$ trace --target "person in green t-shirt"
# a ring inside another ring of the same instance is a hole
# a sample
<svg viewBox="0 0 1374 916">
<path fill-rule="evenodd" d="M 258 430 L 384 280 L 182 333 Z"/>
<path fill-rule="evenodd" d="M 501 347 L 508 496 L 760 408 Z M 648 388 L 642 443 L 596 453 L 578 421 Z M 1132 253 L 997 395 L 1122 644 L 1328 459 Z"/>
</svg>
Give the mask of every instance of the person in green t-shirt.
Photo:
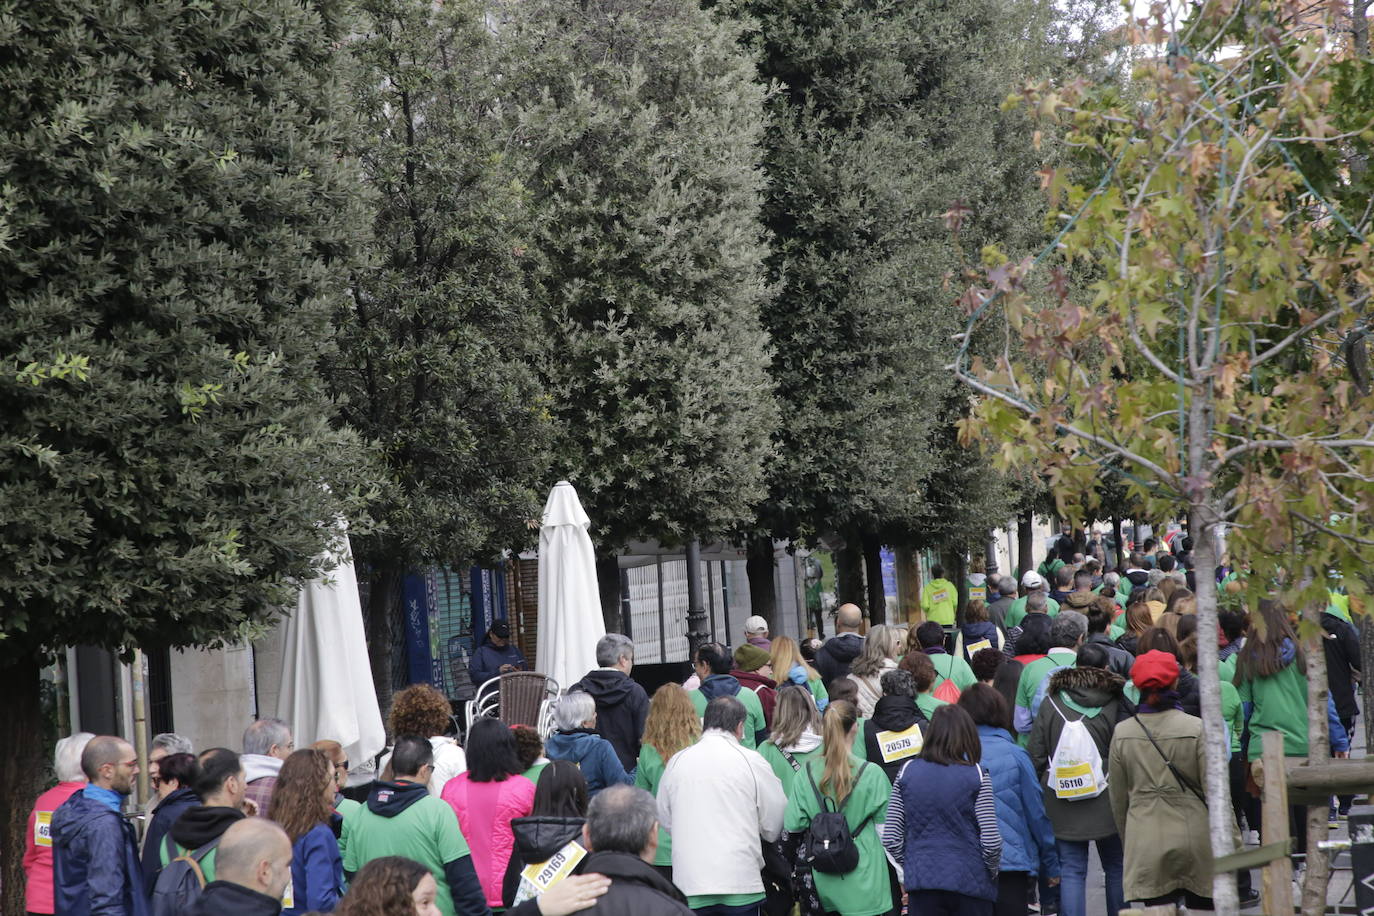
<svg viewBox="0 0 1374 916">
<path fill-rule="evenodd" d="M 881 767 L 860 760 L 850 752 L 858 734 L 857 711 L 853 704 L 841 701 L 833 702 L 824 716 L 823 739 L 825 749 L 821 756 L 812 757 L 802 766 L 789 791 L 784 827 L 789 833 L 804 832 L 822 810 L 842 810 L 859 854 L 857 867 L 842 875 L 813 870 L 816 892 L 826 912 L 843 916 L 879 916 L 890 911 L 893 905 L 885 858 L 880 839 L 882 825 L 885 821 L 892 788 Z"/>
<path fill-rule="evenodd" d="M 635 774 L 635 785 L 656 795 L 668 760 L 679 751 L 696 743 L 701 735 L 701 721 L 686 691 L 673 682 L 660 687 L 651 698 Z M 671 837 L 660 825 L 654 865 L 663 868 L 671 868 Z"/>
<path fill-rule="evenodd" d="M 1022 596 L 1013 601 L 1007 610 L 1004 620 L 1005 627 L 1009 629 L 1019 625 L 1026 615 L 1032 613 L 1044 613 L 1052 617 L 1059 612 L 1059 603 L 1053 599 L 1049 598 L 1046 591 L 1047 587 L 1045 580 L 1037 573 L 1031 572 L 1022 577 Z"/>
<path fill-rule="evenodd" d="M 699 716 L 703 716 L 709 701 L 719 696 L 734 696 L 746 709 L 746 721 L 741 744 L 753 750 L 761 740 L 766 740 L 768 733 L 763 707 L 756 693 L 743 687 L 738 679 L 729 674 L 733 667 L 733 657 L 721 645 L 708 643 L 698 648 L 694 662 L 694 669 L 701 682 L 700 687 L 689 692 L 689 697 Z"/>
<path fill-rule="evenodd" d="M 1247 755 L 1252 762 L 1261 756 L 1263 733 L 1277 731 L 1283 734 L 1285 756 L 1306 757 L 1308 753 L 1306 667 L 1294 629 L 1283 606 L 1274 599 L 1262 599 L 1258 611 L 1262 626 L 1251 625 L 1244 644 L 1235 657 L 1235 682 L 1241 702 L 1253 705 L 1249 720 L 1250 738 Z"/>
<path fill-rule="evenodd" d="M 488 913 L 487 903 L 455 812 L 449 804 L 429 794 L 427 786 L 433 767 L 433 748 L 427 739 L 411 736 L 398 737 L 390 759 L 395 780 L 374 782 L 366 804 L 345 818 L 340 846 L 344 849 L 343 869 L 349 879 L 369 861 L 385 856 L 399 856 L 415 860 L 428 867 L 437 885 L 435 904 L 444 916 Z"/>
<path fill-rule="evenodd" d="M 931 570 L 933 579 L 921 589 L 920 599 L 922 610 L 927 619 L 950 627 L 954 624 L 958 597 L 957 589 L 953 583 L 944 578 L 943 568 L 939 565 L 934 565 Z"/>
<path fill-rule="evenodd" d="M 937 677 L 935 685 L 937 688 L 941 681 L 948 679 L 961 691 L 973 685 L 977 680 L 967 662 L 962 657 L 946 653 L 944 646 L 945 637 L 943 627 L 932 621 L 927 621 L 916 628 L 913 632 L 914 639 L 908 642 L 909 651 L 922 651 L 929 656 L 934 666 Z"/>
<path fill-rule="evenodd" d="M 795 776 L 807 762 L 818 753 L 821 746 L 820 719 L 813 699 L 806 687 L 794 684 L 779 686 L 772 730 L 768 740 L 759 745 L 758 750 L 778 777 L 786 794 L 791 795 Z"/>
</svg>

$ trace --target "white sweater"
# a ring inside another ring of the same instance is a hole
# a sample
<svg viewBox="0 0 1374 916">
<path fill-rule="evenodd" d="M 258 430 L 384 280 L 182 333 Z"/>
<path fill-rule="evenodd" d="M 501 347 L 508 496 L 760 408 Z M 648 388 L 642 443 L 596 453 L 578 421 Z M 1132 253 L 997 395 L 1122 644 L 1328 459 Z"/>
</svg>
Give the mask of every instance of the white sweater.
<svg viewBox="0 0 1374 916">
<path fill-rule="evenodd" d="M 675 754 L 668 763 L 657 792 L 660 823 L 672 838 L 673 883 L 687 896 L 764 892 L 760 873 L 763 866 L 760 838 L 771 841 L 781 834 L 786 804 L 782 784 L 759 753 L 741 746 L 734 735 L 715 729 L 705 732 L 698 743 Z"/>
</svg>

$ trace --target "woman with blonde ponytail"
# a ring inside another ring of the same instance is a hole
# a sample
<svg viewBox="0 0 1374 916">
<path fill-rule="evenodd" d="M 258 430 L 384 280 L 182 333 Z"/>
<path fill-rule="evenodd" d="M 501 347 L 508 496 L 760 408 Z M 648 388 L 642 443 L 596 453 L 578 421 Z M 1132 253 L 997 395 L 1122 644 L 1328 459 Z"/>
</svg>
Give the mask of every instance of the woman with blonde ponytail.
<svg viewBox="0 0 1374 916">
<path fill-rule="evenodd" d="M 882 916 L 893 911 L 893 899 L 889 883 L 887 864 L 880 841 L 881 828 L 886 818 L 891 786 L 881 768 L 856 757 L 852 752 L 858 728 L 858 712 L 855 704 L 840 700 L 831 702 L 822 720 L 822 754 L 806 762 L 794 781 L 785 818 L 785 830 L 794 833 L 805 832 L 821 811 L 842 810 L 860 857 L 853 871 L 843 874 L 814 871 L 815 890 L 825 911 L 840 916 Z"/>
</svg>

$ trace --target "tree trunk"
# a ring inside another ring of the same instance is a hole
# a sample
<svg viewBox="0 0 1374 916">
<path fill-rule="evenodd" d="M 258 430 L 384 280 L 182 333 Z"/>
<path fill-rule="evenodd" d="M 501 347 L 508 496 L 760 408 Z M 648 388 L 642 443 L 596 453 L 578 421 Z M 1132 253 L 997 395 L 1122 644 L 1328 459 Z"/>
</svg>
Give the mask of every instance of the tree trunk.
<svg viewBox="0 0 1374 916">
<path fill-rule="evenodd" d="M 404 675 L 404 671 L 397 672 L 393 663 L 397 646 L 404 643 L 402 601 L 404 569 L 395 563 L 382 561 L 370 564 L 367 613 L 365 619 L 369 658 L 372 668 L 372 675 L 379 705 L 384 712 L 389 709 L 392 697 L 397 685 L 397 674 Z"/>
<path fill-rule="evenodd" d="M 1016 575 L 1019 580 L 1026 572 L 1036 569 L 1034 558 L 1034 523 L 1033 512 L 1027 509 L 1017 518 L 1018 564 Z"/>
<path fill-rule="evenodd" d="M 0 912 L 20 914 L 25 913 L 25 879 L 22 866 L 28 815 L 34 801 L 44 788 L 43 778 L 49 766 L 44 754 L 45 748 L 39 665 L 35 659 L 27 658 L 0 666 L 0 693 L 6 700 L 0 707 L 0 775 L 0 865 L 2 869 L 3 895 L 0 899 Z"/>
<path fill-rule="evenodd" d="M 962 625 L 969 597 L 968 584 L 968 562 L 967 555 L 963 550 L 949 552 L 948 558 L 952 566 L 957 595 L 956 602 L 956 624 Z"/>
<path fill-rule="evenodd" d="M 1234 816 L 1230 802 L 1229 769 L 1230 748 L 1221 711 L 1218 651 L 1218 627 L 1216 573 L 1220 545 L 1218 541 L 1220 514 L 1211 504 L 1195 505 L 1189 527 L 1195 533 L 1195 542 L 1198 668 L 1206 763 L 1205 793 L 1208 804 L 1210 841 L 1213 857 L 1218 858 L 1236 851 L 1233 844 Z M 1235 872 L 1217 872 L 1212 880 L 1215 912 L 1228 916 L 1240 911 Z"/>
<path fill-rule="evenodd" d="M 1115 568 L 1120 569 L 1124 569 L 1126 565 L 1126 556 L 1125 547 L 1123 539 L 1123 532 L 1121 520 L 1119 516 L 1113 516 L 1112 521 L 1112 528 L 1115 541 Z"/>
<path fill-rule="evenodd" d="M 625 633 L 625 629 L 622 612 L 620 567 L 617 555 L 606 557 L 598 557 L 596 564 L 596 571 L 605 629 L 609 633 Z"/>
<path fill-rule="evenodd" d="M 750 591 L 752 613 L 762 617 L 770 624 L 770 632 L 774 626 L 777 601 L 775 573 L 776 567 L 774 544 L 770 536 L 750 539 L 747 555 L 746 568 Z"/>
<path fill-rule="evenodd" d="M 865 537 L 863 543 L 868 608 L 871 624 L 886 624 L 886 600 L 881 563 L 881 545 L 875 538 Z"/>
<path fill-rule="evenodd" d="M 1304 610 L 1303 617 L 1309 634 L 1303 638 L 1308 696 L 1308 755 L 1311 762 L 1324 762 L 1329 756 L 1328 705 L 1329 687 L 1325 662 L 1324 633 L 1320 619 L 1327 602 L 1320 601 L 1309 604 Z M 1307 856 L 1302 892 L 1301 910 L 1304 916 L 1321 916 L 1325 913 L 1327 892 L 1330 878 L 1330 856 L 1318 846 L 1328 838 L 1328 805 L 1324 803 L 1319 806 L 1309 806 L 1307 816 Z M 1310 582 L 1319 572 L 1307 568 L 1304 572 L 1304 580 Z"/>
<path fill-rule="evenodd" d="M 864 609 L 867 599 L 865 592 L 862 550 L 857 535 L 853 532 L 847 532 L 844 538 L 844 546 L 834 552 L 834 558 L 836 570 L 836 604 L 853 603 Z"/>
<path fill-rule="evenodd" d="M 1359 629 L 1360 645 L 1361 671 L 1373 674 L 1361 678 L 1360 689 L 1362 699 L 1361 710 L 1374 710 L 1374 619 L 1374 615 L 1366 613 L 1355 617 Z M 1374 749 L 1374 715 L 1362 715 L 1366 737 L 1366 749 Z"/>
<path fill-rule="evenodd" d="M 920 610 L 919 595 L 922 583 L 920 568 L 916 552 L 910 547 L 897 547 L 895 553 L 898 595 L 898 609 L 897 614 L 899 621 L 914 624 L 920 620 Z"/>
</svg>

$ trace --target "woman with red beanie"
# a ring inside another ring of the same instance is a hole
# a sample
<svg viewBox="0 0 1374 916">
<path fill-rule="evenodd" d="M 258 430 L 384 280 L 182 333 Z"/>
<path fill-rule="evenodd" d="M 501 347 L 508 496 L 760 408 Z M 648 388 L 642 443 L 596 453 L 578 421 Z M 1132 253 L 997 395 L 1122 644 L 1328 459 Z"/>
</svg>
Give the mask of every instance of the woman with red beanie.
<svg viewBox="0 0 1374 916">
<path fill-rule="evenodd" d="M 1212 909 L 1212 859 L 1207 830 L 1197 827 L 1207 823 L 1208 812 L 1203 797 L 1205 753 L 1201 720 L 1182 711 L 1177 690 L 1180 667 L 1173 654 L 1153 649 L 1140 655 L 1132 665 L 1132 679 L 1141 693 L 1137 714 L 1121 722 L 1115 730 L 1109 752 L 1110 798 L 1118 830 L 1124 841 L 1123 890 L 1127 901 L 1143 901 L 1146 906 L 1183 902 L 1190 909 Z"/>
</svg>

